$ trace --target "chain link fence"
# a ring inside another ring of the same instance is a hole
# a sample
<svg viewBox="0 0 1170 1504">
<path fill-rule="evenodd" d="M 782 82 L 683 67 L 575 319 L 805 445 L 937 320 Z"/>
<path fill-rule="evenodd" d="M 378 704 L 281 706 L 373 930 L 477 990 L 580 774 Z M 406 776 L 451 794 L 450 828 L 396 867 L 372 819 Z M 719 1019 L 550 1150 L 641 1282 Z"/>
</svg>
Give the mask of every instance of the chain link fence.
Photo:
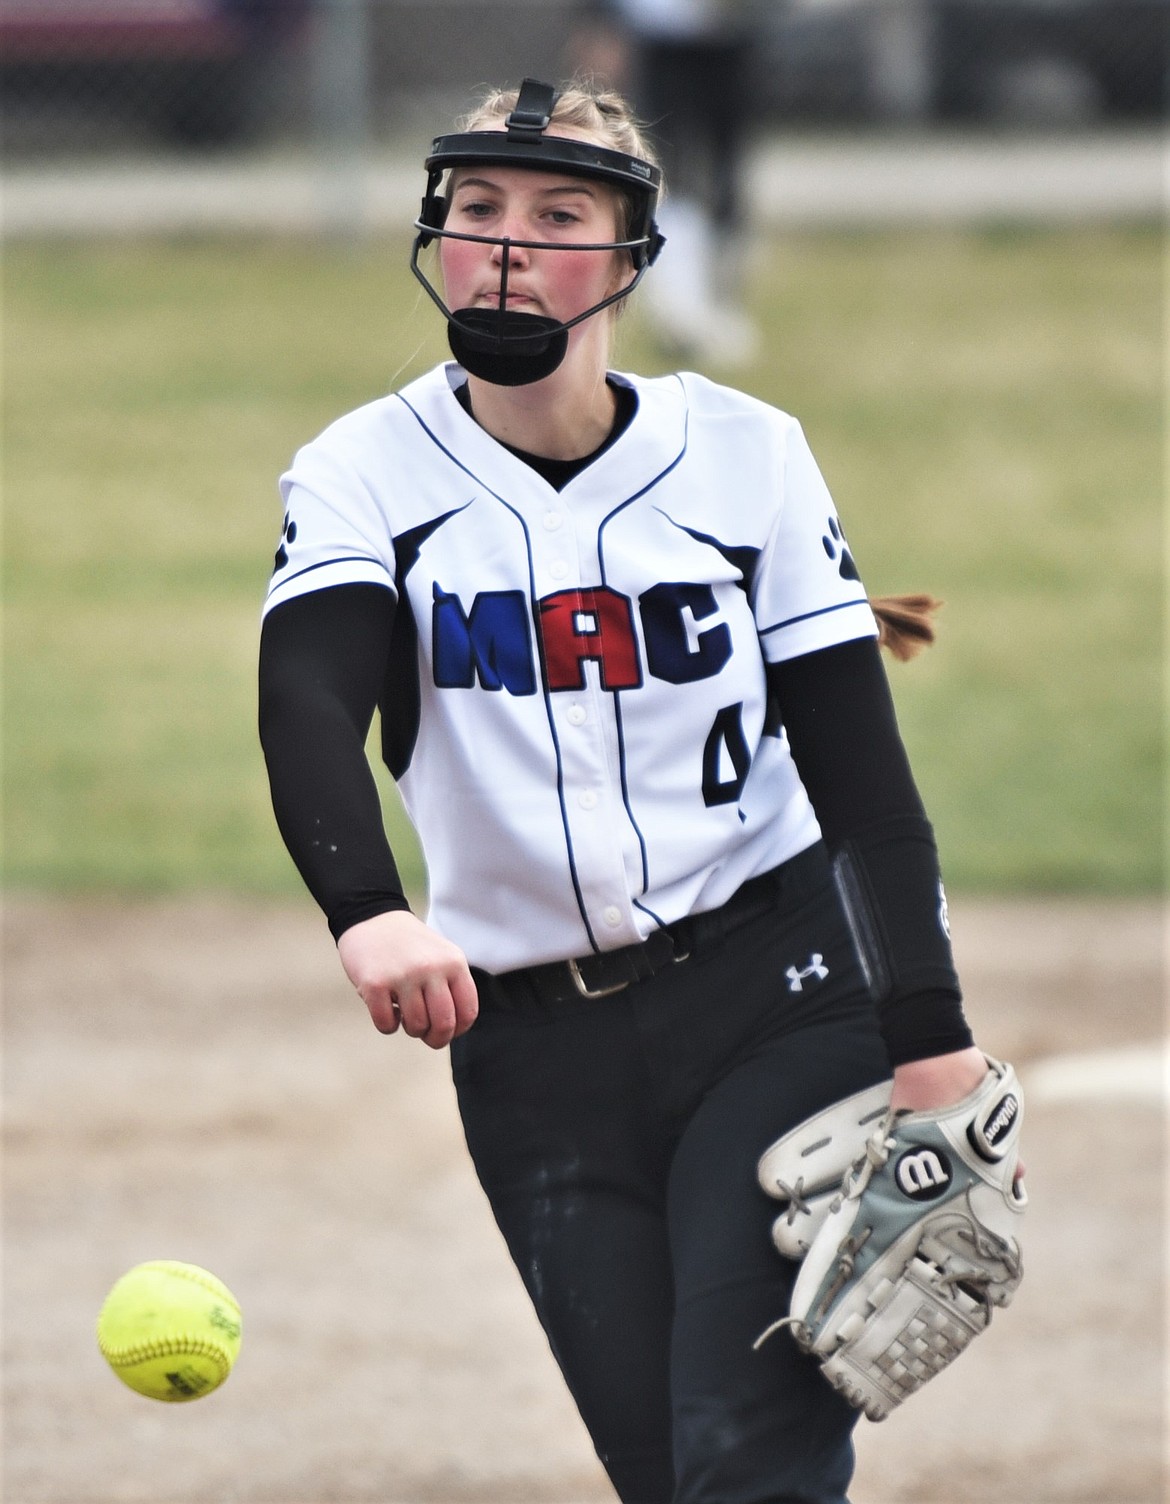
<svg viewBox="0 0 1170 1504">
<path fill-rule="evenodd" d="M 569 42 L 579 10 L 573 0 L 0 0 L 0 149 L 7 164 L 125 150 L 204 151 L 327 140 L 388 144 L 411 119 L 444 117 L 483 81 L 514 80 L 517 71 L 560 77 L 570 66 Z M 897 121 L 974 127 L 1076 127 L 1162 119 L 1170 54 L 1170 0 L 757 0 L 752 94 L 758 119 L 772 125 L 861 127 Z"/>
<path fill-rule="evenodd" d="M 765 66 L 776 82 L 763 88 L 774 111 L 788 118 L 858 121 L 900 119 L 994 127 L 1043 127 L 1098 126 L 1113 120 L 1157 120 L 1163 115 L 1170 64 L 1170 0 L 790 0 L 776 16 Z"/>
</svg>

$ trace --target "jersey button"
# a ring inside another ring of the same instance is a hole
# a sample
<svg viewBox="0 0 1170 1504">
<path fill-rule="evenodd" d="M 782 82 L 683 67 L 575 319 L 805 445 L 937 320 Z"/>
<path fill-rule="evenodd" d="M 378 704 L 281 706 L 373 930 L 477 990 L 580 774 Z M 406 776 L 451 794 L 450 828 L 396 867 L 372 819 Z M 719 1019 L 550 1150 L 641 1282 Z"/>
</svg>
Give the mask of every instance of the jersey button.
<svg viewBox="0 0 1170 1504">
<path fill-rule="evenodd" d="M 599 801 L 597 791 L 588 788 L 580 793 L 578 799 L 579 804 L 583 809 L 590 810 L 595 809 Z"/>
<path fill-rule="evenodd" d="M 562 516 L 556 512 L 548 511 L 543 516 L 543 525 L 546 531 L 552 532 L 557 530 L 562 526 L 563 520 Z"/>
<path fill-rule="evenodd" d="M 584 707 L 579 705 L 572 705 L 567 712 L 567 718 L 570 724 L 577 726 L 584 724 L 587 718 L 587 713 Z"/>
<path fill-rule="evenodd" d="M 563 560 L 554 560 L 549 567 L 549 573 L 555 579 L 564 579 L 568 572 L 568 564 Z"/>
<path fill-rule="evenodd" d="M 610 905 L 604 910 L 603 917 L 606 924 L 611 927 L 616 927 L 620 925 L 622 918 L 621 912 L 615 905 Z"/>
</svg>

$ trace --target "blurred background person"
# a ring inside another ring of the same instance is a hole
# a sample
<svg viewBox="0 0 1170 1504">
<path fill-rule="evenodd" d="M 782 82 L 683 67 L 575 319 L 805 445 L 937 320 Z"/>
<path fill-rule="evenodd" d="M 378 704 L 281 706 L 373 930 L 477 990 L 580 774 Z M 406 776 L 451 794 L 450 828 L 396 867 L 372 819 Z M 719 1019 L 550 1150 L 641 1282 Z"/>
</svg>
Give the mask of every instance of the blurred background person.
<svg viewBox="0 0 1170 1504">
<path fill-rule="evenodd" d="M 754 29 L 752 0 L 581 0 L 570 48 L 570 65 L 629 96 L 656 145 L 671 189 L 660 207 L 659 222 L 669 246 L 644 289 L 642 307 L 661 350 L 672 357 L 735 365 L 749 360 L 758 346 L 757 334 L 742 305 L 746 249 L 744 202 L 744 156 L 753 109 L 749 63 Z"/>
</svg>

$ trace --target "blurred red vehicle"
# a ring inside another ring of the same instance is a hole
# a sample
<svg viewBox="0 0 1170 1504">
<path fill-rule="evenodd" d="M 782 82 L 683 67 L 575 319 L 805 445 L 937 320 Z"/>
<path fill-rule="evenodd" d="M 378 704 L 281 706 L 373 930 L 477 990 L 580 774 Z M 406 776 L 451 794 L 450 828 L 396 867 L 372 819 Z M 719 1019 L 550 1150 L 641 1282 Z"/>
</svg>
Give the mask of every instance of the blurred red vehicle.
<svg viewBox="0 0 1170 1504">
<path fill-rule="evenodd" d="M 264 69 L 302 24 L 307 0 L 0 0 L 0 78 L 7 116 L 20 109 L 45 111 L 57 104 L 78 112 L 106 113 L 142 122 L 181 143 L 212 144 L 237 138 L 256 123 Z"/>
</svg>

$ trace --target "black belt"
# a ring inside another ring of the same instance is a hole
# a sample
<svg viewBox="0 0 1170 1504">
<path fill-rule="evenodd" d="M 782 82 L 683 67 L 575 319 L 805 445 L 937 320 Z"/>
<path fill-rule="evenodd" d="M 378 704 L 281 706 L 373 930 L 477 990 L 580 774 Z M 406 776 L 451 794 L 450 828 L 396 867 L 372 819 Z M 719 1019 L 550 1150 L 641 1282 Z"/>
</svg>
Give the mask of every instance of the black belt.
<svg viewBox="0 0 1170 1504">
<path fill-rule="evenodd" d="M 496 975 L 472 967 L 482 1003 L 516 1011 L 527 1006 L 555 1004 L 575 999 L 596 999 L 615 994 L 712 945 L 743 924 L 811 895 L 829 881 L 828 859 L 823 845 L 819 842 L 778 867 L 746 882 L 721 908 L 688 916 L 656 931 L 641 943 L 563 961 L 535 965 Z"/>
</svg>

